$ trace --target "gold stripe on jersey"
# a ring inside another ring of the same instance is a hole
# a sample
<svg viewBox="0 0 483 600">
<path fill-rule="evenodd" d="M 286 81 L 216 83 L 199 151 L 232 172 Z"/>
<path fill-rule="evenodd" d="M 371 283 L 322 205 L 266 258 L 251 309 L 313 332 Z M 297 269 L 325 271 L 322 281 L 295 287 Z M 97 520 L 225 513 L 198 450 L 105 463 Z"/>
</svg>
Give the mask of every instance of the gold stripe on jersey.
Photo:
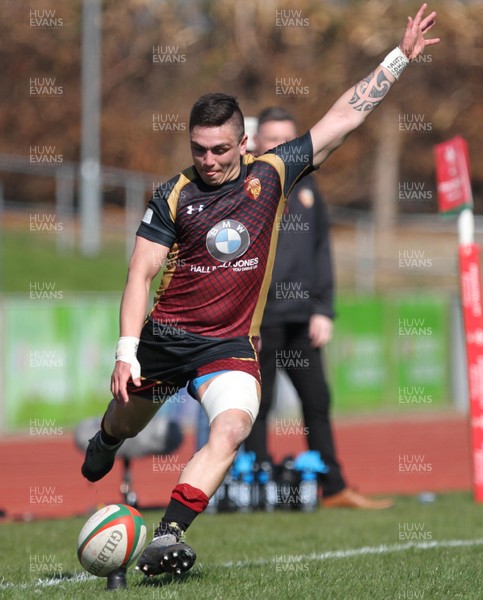
<svg viewBox="0 0 483 600">
<path fill-rule="evenodd" d="M 167 200 L 167 203 L 169 207 L 172 220 L 175 221 L 177 210 L 180 194 L 183 188 L 188 184 L 195 178 L 196 174 L 193 167 L 186 169 L 180 173 L 179 178 L 176 184 L 173 188 Z"/>
<path fill-rule="evenodd" d="M 249 337 L 249 342 L 254 352 L 255 356 L 258 356 L 258 348 L 256 348 L 253 342 L 253 339 L 250 335 Z"/>
<path fill-rule="evenodd" d="M 271 236 L 269 252 L 266 265 L 265 272 L 256 306 L 250 323 L 249 336 L 258 336 L 262 320 L 272 276 L 279 233 L 279 226 L 285 207 L 286 197 L 283 192 L 285 184 L 285 165 L 281 158 L 275 154 L 269 153 L 256 158 L 255 160 L 266 162 L 273 166 L 279 174 L 282 193 L 277 208 L 276 216 L 273 224 Z M 307 167 L 307 170 L 311 167 Z"/>
<path fill-rule="evenodd" d="M 266 162 L 272 165 L 277 171 L 280 177 L 282 188 L 282 194 L 284 189 L 285 181 L 285 166 L 282 160 L 278 155 L 269 153 L 256 158 L 255 160 Z M 283 196 L 283 200 L 285 201 L 297 181 L 299 181 L 305 174 L 308 171 L 313 167 L 307 165 L 297 179 L 298 180 L 293 182 L 286 195 Z"/>
<path fill-rule="evenodd" d="M 174 275 L 178 262 L 179 248 L 177 244 L 178 243 L 174 243 L 167 256 L 165 263 L 162 277 L 159 285 L 156 291 L 154 298 L 154 304 L 150 312 L 153 311 L 157 303 L 161 298 L 166 291 Z"/>
<path fill-rule="evenodd" d="M 160 283 L 156 291 L 154 299 L 154 303 L 150 313 L 151 314 L 155 308 L 157 303 L 166 291 L 173 277 L 177 267 L 178 262 L 179 248 L 175 242 L 167 255 L 166 261 Z M 179 199 L 182 189 L 193 180 L 196 175 L 193 168 L 189 168 L 180 173 L 179 179 L 169 195 L 167 201 L 171 218 L 174 223 L 176 216 Z"/>
<path fill-rule="evenodd" d="M 250 164 L 250 163 L 255 161 L 266 162 L 272 166 L 276 169 L 279 175 L 283 189 L 285 178 L 285 165 L 282 159 L 277 155 L 272 153 L 268 153 L 255 158 L 251 155 L 245 155 L 246 160 L 247 158 L 246 164 Z"/>
<path fill-rule="evenodd" d="M 278 226 L 283 214 L 286 199 L 283 192 L 285 181 L 285 166 L 281 158 L 274 154 L 265 154 L 255 160 L 266 162 L 273 166 L 277 171 L 279 176 L 282 193 L 277 208 L 276 216 L 272 229 L 270 245 L 265 272 L 260 291 L 250 325 L 249 336 L 258 336 L 266 303 L 268 293 L 272 275 L 279 230 Z"/>
</svg>

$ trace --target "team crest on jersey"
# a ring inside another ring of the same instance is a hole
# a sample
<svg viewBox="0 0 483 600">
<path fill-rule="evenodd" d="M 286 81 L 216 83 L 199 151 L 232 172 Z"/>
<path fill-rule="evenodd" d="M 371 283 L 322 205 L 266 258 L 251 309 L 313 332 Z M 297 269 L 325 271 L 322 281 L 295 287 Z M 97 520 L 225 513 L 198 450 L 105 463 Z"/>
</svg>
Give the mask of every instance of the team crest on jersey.
<svg viewBox="0 0 483 600">
<path fill-rule="evenodd" d="M 259 179 L 252 174 L 245 179 L 244 183 L 244 187 L 245 191 L 250 198 L 254 200 L 258 199 L 260 195 L 261 191 L 261 183 Z"/>
<path fill-rule="evenodd" d="M 206 241 L 206 245 L 209 252 L 216 260 L 223 262 L 236 259 L 244 254 L 250 245 L 250 239 L 249 234 L 245 226 L 236 220 L 231 219 L 227 219 L 219 222 L 211 228 L 207 235 Z"/>
</svg>

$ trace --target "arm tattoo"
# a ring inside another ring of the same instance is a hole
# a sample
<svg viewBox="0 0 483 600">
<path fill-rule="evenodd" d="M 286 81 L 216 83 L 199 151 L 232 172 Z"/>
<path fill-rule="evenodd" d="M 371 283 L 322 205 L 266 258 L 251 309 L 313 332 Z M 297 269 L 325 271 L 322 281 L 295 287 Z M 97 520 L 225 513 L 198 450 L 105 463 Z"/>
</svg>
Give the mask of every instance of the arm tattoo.
<svg viewBox="0 0 483 600">
<path fill-rule="evenodd" d="M 384 98 L 391 87 L 391 83 L 387 78 L 382 70 L 377 75 L 376 79 L 374 82 L 375 70 L 371 73 L 362 81 L 355 85 L 353 95 L 349 101 L 355 110 L 364 112 L 373 110 Z"/>
</svg>

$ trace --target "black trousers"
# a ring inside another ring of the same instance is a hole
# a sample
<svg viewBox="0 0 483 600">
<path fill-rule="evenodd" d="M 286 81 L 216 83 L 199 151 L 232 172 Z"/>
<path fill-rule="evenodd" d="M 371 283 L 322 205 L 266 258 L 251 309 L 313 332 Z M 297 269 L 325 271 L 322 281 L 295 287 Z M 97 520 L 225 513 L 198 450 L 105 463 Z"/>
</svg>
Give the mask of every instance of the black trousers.
<svg viewBox="0 0 483 600">
<path fill-rule="evenodd" d="M 320 476 L 323 495 L 329 496 L 341 491 L 346 486 L 337 457 L 330 419 L 330 393 L 325 377 L 321 350 L 311 347 L 308 332 L 308 324 L 291 323 L 261 328 L 262 348 L 260 354 L 260 364 L 262 383 L 261 405 L 259 413 L 249 437 L 245 441 L 245 450 L 255 452 L 259 461 L 270 459 L 267 444 L 267 419 L 274 395 L 274 387 L 277 368 L 283 369 L 291 380 L 301 401 L 308 446 L 309 450 L 319 450 L 322 459 L 329 468 L 329 472 Z M 281 433 L 286 432 L 290 433 L 290 424 L 283 421 L 282 426 L 278 428 Z"/>
</svg>

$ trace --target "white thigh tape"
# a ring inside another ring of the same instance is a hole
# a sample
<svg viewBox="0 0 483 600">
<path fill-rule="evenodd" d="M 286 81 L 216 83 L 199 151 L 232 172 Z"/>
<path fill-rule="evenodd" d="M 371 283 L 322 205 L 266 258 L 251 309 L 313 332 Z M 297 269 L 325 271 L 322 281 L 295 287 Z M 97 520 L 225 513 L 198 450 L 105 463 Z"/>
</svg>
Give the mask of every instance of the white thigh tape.
<svg viewBox="0 0 483 600">
<path fill-rule="evenodd" d="M 201 400 L 202 405 L 208 416 L 210 424 L 218 414 L 230 409 L 237 409 L 242 410 L 248 413 L 254 423 L 259 410 L 259 402 L 257 390 L 256 380 L 253 376 L 241 371 L 231 371 L 217 376 L 209 385 Z"/>
</svg>

